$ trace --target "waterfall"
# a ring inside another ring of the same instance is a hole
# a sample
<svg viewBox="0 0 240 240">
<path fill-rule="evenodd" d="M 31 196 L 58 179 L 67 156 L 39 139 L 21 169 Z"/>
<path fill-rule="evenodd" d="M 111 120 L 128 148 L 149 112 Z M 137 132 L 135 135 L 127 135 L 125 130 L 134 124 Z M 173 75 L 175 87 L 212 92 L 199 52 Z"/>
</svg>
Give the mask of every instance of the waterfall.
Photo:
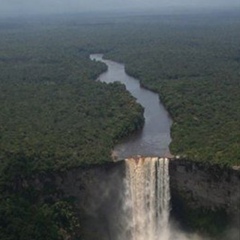
<svg viewBox="0 0 240 240">
<path fill-rule="evenodd" d="M 155 158 L 147 157 L 145 158 L 140 157 L 136 158 L 126 159 L 126 171 L 125 194 L 125 211 L 127 214 L 127 240 L 170 240 L 169 217 L 169 207 L 170 196 L 169 183 L 168 162 L 168 158 Z"/>
</svg>

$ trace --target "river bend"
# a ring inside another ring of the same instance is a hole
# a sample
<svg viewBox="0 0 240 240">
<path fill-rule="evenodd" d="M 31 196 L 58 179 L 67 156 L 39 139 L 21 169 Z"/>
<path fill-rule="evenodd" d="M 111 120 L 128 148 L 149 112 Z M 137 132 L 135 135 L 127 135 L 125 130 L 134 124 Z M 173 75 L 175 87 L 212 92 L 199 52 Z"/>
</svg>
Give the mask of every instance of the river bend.
<svg viewBox="0 0 240 240">
<path fill-rule="evenodd" d="M 161 103 L 157 94 L 140 86 L 139 80 L 132 77 L 126 74 L 124 65 L 110 60 L 103 59 L 103 54 L 92 54 L 89 59 L 102 62 L 106 64 L 108 68 L 108 70 L 100 75 L 97 80 L 108 83 L 118 81 L 125 85 L 127 90 L 131 93 L 144 108 L 144 114 L 145 122 L 144 126 L 142 130 L 123 140 L 117 145 L 115 147 L 114 151 L 118 159 L 123 159 L 129 157 L 138 155 L 145 156 L 165 156 L 169 154 L 169 145 L 171 141 L 170 133 L 170 129 L 172 121 L 168 113 L 164 107 Z"/>
</svg>

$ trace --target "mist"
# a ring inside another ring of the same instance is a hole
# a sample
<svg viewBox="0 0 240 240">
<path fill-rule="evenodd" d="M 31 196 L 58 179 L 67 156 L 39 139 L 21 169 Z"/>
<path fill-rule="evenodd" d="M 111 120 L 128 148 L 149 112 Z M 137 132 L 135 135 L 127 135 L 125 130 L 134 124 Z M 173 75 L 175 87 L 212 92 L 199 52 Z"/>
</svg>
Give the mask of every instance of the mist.
<svg viewBox="0 0 240 240">
<path fill-rule="evenodd" d="M 11 16 L 29 15 L 40 14 L 67 13 L 95 12 L 98 11 L 147 11 L 152 10 L 162 12 L 162 11 L 181 10 L 192 10 L 197 9 L 206 10 L 217 9 L 224 10 L 234 8 L 240 8 L 240 0 L 210 0 L 155 0 L 102 0 L 100 1 L 94 0 L 35 0 L 0 0 L 0 17 Z"/>
</svg>

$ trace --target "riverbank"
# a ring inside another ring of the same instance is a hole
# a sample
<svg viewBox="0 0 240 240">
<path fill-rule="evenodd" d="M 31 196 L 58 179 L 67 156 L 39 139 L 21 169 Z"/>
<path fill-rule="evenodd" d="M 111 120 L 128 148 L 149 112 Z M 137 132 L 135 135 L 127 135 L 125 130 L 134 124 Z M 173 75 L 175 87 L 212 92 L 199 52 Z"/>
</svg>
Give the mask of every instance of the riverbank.
<svg viewBox="0 0 240 240">
<path fill-rule="evenodd" d="M 90 54 L 90 59 L 101 62 L 107 64 L 108 70 L 100 75 L 97 80 L 108 83 L 119 82 L 125 85 L 126 89 L 135 97 L 137 102 L 143 106 L 144 110 L 144 114 L 145 122 L 142 129 L 136 132 L 120 141 L 120 143 L 115 146 L 114 151 L 115 155 L 117 155 L 119 159 L 123 159 L 132 156 L 142 155 L 143 156 L 164 156 L 169 155 L 169 145 L 171 141 L 170 132 L 172 121 L 168 113 L 163 106 L 159 100 L 159 95 L 149 90 L 142 87 L 139 80 L 130 76 L 126 74 L 124 65 L 113 61 L 104 59 L 102 54 Z"/>
</svg>

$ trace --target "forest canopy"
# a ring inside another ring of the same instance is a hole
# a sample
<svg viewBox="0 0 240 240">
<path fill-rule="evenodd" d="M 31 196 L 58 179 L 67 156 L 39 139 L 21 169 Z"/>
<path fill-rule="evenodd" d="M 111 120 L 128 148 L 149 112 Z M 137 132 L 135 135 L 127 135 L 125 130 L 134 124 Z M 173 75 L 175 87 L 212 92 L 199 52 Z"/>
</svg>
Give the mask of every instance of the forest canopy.
<svg viewBox="0 0 240 240">
<path fill-rule="evenodd" d="M 127 72 L 131 75 L 140 79 L 142 85 L 159 93 L 160 98 L 172 117 L 174 122 L 171 130 L 172 140 L 170 147 L 172 154 L 186 157 L 191 160 L 231 166 L 240 164 L 240 57 L 239 41 L 240 37 L 240 18 L 233 15 L 207 16 L 169 17 L 149 18 L 147 23 L 141 23 L 123 28 L 122 34 L 115 33 L 120 40 L 115 48 L 107 53 L 106 57 L 125 63 Z"/>
<path fill-rule="evenodd" d="M 229 166 L 240 165 L 240 50 L 239 46 L 240 32 L 240 14 L 220 15 L 131 16 L 109 18 L 108 16 L 86 17 L 76 15 L 52 18 L 16 19 L 0 19 L 0 187 L 0 239 L 8 240 L 19 239 L 63 239 L 67 237 L 80 239 L 81 227 L 76 216 L 74 203 L 65 199 L 48 198 L 56 193 L 55 186 L 44 185 L 42 189 L 36 189 L 34 185 L 36 178 L 45 178 L 55 172 L 64 172 L 71 168 L 104 163 L 111 160 L 111 149 L 121 138 L 130 134 L 143 126 L 143 109 L 120 83 L 107 84 L 95 81 L 98 75 L 106 70 L 106 65 L 89 60 L 90 53 L 104 53 L 105 57 L 124 63 L 129 74 L 140 79 L 142 85 L 158 93 L 162 102 L 173 118 L 171 152 L 195 161 L 200 161 Z"/>
</svg>

